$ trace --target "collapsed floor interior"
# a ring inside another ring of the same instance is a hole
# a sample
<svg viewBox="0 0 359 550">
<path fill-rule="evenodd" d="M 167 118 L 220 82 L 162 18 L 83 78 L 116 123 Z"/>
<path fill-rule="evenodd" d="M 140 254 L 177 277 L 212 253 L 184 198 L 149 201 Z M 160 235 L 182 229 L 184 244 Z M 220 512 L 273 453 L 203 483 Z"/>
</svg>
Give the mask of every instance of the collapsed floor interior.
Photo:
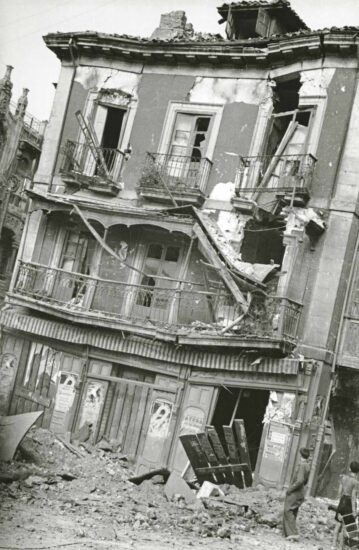
<svg viewBox="0 0 359 550">
<path fill-rule="evenodd" d="M 226 448 L 225 440 L 222 427 L 231 425 L 235 419 L 243 419 L 245 427 L 249 450 L 252 470 L 254 470 L 256 465 L 263 429 L 263 419 L 269 399 L 269 391 L 253 389 L 228 387 L 222 386 L 219 390 L 218 398 L 211 423 L 216 429 L 221 440 L 222 444 Z"/>
</svg>

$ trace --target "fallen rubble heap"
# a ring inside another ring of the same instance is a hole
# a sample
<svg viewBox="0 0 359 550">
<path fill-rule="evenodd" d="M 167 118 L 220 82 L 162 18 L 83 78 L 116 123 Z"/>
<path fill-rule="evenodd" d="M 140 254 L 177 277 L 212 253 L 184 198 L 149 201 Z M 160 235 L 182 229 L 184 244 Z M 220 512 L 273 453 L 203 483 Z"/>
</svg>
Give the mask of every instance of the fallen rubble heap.
<svg viewBox="0 0 359 550">
<path fill-rule="evenodd" d="M 100 537 L 105 540 L 116 540 L 124 530 L 149 530 L 179 535 L 189 533 L 201 537 L 214 537 L 227 538 L 239 543 L 243 534 L 263 534 L 269 530 L 280 533 L 280 516 L 283 503 L 279 491 L 260 487 L 241 490 L 231 485 L 220 485 L 226 498 L 207 498 L 188 504 L 181 494 L 175 494 L 170 502 L 165 495 L 165 481 L 168 476 L 159 474 L 137 485 L 128 480 L 134 474 L 130 465 L 120 451 L 111 451 L 111 446 L 101 445 L 94 447 L 80 445 L 75 452 L 70 446 L 66 446 L 52 433 L 43 429 L 32 429 L 25 438 L 13 461 L 9 463 L 0 463 L 0 489 L 3 495 L 1 521 L 6 521 L 7 514 L 16 517 L 16 506 L 36 503 L 37 507 L 50 510 L 58 515 L 73 516 L 73 522 L 76 527 L 75 534 L 79 537 Z M 323 499 L 310 499 L 302 506 L 299 522 L 304 541 L 310 541 L 315 549 L 323 542 L 328 543 L 334 528 L 334 514 L 328 510 L 328 502 Z"/>
</svg>

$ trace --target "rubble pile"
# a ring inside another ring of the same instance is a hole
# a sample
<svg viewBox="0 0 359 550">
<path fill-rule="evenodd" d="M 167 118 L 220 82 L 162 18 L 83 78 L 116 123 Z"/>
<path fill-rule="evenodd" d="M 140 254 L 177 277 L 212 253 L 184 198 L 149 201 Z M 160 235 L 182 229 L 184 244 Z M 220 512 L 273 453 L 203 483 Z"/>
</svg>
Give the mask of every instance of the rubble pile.
<svg viewBox="0 0 359 550">
<path fill-rule="evenodd" d="M 111 446 L 101 445 L 93 447 L 79 445 L 77 454 L 46 430 L 40 429 L 31 431 L 24 440 L 22 448 L 11 463 L 0 463 L 0 489 L 3 496 L 1 522 L 7 521 L 8 517 L 16 519 L 19 508 L 31 505 L 31 510 L 37 509 L 40 516 L 50 510 L 58 522 L 63 518 L 72 529 L 72 536 L 106 540 L 119 540 L 123 534 L 142 531 L 164 533 L 168 536 L 213 537 L 237 543 L 247 536 L 259 536 L 270 533 L 280 535 L 280 517 L 283 504 L 279 491 L 254 488 L 243 490 L 227 485 L 220 486 L 228 502 L 221 501 L 221 497 L 208 498 L 188 504 L 181 494 L 175 494 L 171 501 L 166 498 L 164 489 L 165 478 L 160 474 L 137 485 L 128 480 L 133 474 L 131 466 L 119 450 L 111 451 Z M 306 501 L 301 510 L 299 524 L 304 540 L 312 542 L 314 548 L 319 548 L 320 542 L 329 542 L 334 526 L 334 513 L 328 512 L 326 501 L 313 500 Z M 30 521 L 27 528 L 35 533 L 35 528 Z"/>
</svg>

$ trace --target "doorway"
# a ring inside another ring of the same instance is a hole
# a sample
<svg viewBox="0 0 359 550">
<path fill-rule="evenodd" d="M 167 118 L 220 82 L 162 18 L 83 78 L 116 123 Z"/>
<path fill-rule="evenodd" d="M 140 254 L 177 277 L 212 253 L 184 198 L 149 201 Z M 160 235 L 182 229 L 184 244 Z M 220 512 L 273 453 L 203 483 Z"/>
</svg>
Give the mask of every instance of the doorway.
<svg viewBox="0 0 359 550">
<path fill-rule="evenodd" d="M 269 399 L 270 390 L 262 390 L 242 388 L 237 388 L 222 386 L 219 390 L 218 397 L 211 424 L 216 428 L 222 443 L 226 450 L 226 446 L 222 426 L 227 426 L 232 424 L 235 419 L 243 419 L 246 432 L 252 470 L 255 470 L 263 429 L 263 419 Z"/>
<path fill-rule="evenodd" d="M 113 169 L 117 158 L 116 154 L 119 144 L 125 112 L 127 111 L 123 109 L 108 107 L 107 109 L 107 113 L 104 127 L 101 142 L 101 146 L 103 150 L 103 155 L 106 166 L 110 173 Z"/>
</svg>

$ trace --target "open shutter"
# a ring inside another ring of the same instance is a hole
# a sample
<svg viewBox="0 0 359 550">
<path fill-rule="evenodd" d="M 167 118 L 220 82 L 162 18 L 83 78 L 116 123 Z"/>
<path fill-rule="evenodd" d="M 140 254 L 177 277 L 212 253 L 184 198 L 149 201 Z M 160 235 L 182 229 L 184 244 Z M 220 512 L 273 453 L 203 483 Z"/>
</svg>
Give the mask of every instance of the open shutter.
<svg viewBox="0 0 359 550">
<path fill-rule="evenodd" d="M 267 10 L 262 8 L 259 8 L 258 13 L 255 30 L 256 34 L 262 37 L 267 37 L 269 33 L 268 32 L 271 19 L 269 15 Z"/>
</svg>

